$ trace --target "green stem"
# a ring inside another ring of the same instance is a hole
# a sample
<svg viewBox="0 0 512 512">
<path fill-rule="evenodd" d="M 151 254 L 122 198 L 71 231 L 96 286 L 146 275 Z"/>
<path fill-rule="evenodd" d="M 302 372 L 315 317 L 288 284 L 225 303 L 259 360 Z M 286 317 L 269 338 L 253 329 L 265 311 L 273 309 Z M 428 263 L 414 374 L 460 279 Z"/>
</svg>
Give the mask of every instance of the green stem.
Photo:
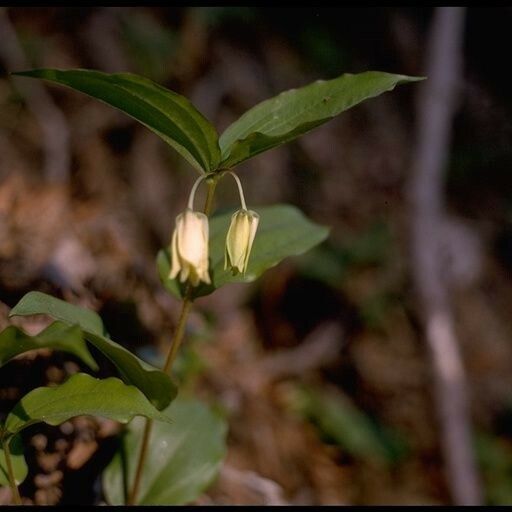
<svg viewBox="0 0 512 512">
<path fill-rule="evenodd" d="M 10 451 L 9 446 L 9 440 L 4 440 L 2 443 L 6 463 L 9 482 L 12 493 L 14 503 L 17 505 L 22 505 L 22 503 L 18 488 L 15 480 Z"/>
<path fill-rule="evenodd" d="M 179 349 L 184 337 L 186 325 L 193 301 L 192 296 L 193 287 L 189 284 L 186 288 L 182 303 L 181 311 L 173 338 L 172 339 L 163 369 L 166 373 L 171 371 Z M 143 470 L 147 454 L 153 421 L 147 418 L 146 420 L 133 486 L 127 500 L 127 505 L 135 505 L 139 493 Z M 204 213 L 208 215 L 211 213 L 218 176 L 214 176 L 205 180 L 208 186 L 204 209 Z"/>
<path fill-rule="evenodd" d="M 185 330 L 188 317 L 192 304 L 191 293 L 192 287 L 188 285 L 183 300 L 180 315 L 173 339 L 162 370 L 167 373 L 171 369 L 178 352 L 179 348 L 184 337 Z"/>
<path fill-rule="evenodd" d="M 208 187 L 207 190 L 207 196 L 205 201 L 205 205 L 203 210 L 206 215 L 210 216 L 213 205 L 214 196 L 218 180 L 221 175 L 214 175 L 207 179 L 206 182 Z"/>
</svg>

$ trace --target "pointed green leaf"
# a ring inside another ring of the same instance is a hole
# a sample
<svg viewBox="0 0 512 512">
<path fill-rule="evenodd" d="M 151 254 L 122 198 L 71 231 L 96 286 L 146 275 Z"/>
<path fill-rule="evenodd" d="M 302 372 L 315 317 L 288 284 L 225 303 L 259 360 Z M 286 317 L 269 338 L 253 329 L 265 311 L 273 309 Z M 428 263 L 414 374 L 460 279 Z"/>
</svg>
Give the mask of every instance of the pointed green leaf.
<svg viewBox="0 0 512 512">
<path fill-rule="evenodd" d="M 78 357 L 93 370 L 97 370 L 98 367 L 89 351 L 81 329 L 78 325 L 70 326 L 61 322 L 55 322 L 36 335 L 30 336 L 22 330 L 15 326 L 9 326 L 0 333 L 0 367 L 5 364 L 13 358 L 25 352 L 37 349 L 46 348 L 68 352 Z"/>
<path fill-rule="evenodd" d="M 249 282 L 254 280 L 266 270 L 276 265 L 286 257 L 302 254 L 321 242 L 328 236 L 328 228 L 314 223 L 295 207 L 290 205 L 275 205 L 271 206 L 253 208 L 260 216 L 260 220 L 250 257 L 246 274 L 233 275 L 229 270 L 224 270 L 224 255 L 225 241 L 232 213 L 226 213 L 213 217 L 210 222 L 210 277 L 213 285 L 200 285 L 194 289 L 194 297 L 206 295 L 225 284 L 233 282 Z M 169 279 L 170 263 L 171 256 L 168 249 L 164 249 L 159 252 L 157 259 L 159 274 L 163 284 L 169 292 L 178 297 L 182 296 L 184 288 L 182 284 L 175 280 Z"/>
<path fill-rule="evenodd" d="M 139 388 L 157 408 L 161 410 L 167 406 L 176 395 L 177 390 L 171 379 L 167 374 L 143 361 L 129 351 L 106 336 L 102 320 L 96 313 L 90 310 L 76 306 L 41 292 L 28 292 L 11 311 L 9 316 L 23 316 L 41 314 L 46 314 L 69 325 L 79 325 L 83 330 L 85 339 L 92 344 L 114 363 L 124 381 Z"/>
<path fill-rule="evenodd" d="M 220 159 L 217 133 L 213 126 L 193 105 L 188 99 L 143 77 L 128 73 L 117 73 L 111 74 L 85 69 L 60 70 L 56 69 L 36 69 L 15 73 L 14 75 L 38 78 L 64 85 L 87 94 L 123 111 L 153 131 L 191 163 L 199 171 L 208 171 L 216 169 Z"/>
<path fill-rule="evenodd" d="M 12 434 L 17 434 L 23 429 L 35 423 L 42 422 L 52 425 L 58 425 L 75 416 L 88 415 L 100 416 L 121 422 L 126 423 L 136 416 L 145 416 L 149 418 L 166 422 L 170 422 L 169 417 L 157 410 L 148 400 L 140 390 L 133 386 L 125 384 L 118 378 L 97 379 L 85 373 L 78 373 L 69 378 L 64 384 L 54 387 L 43 387 L 37 388 L 25 395 L 17 404 L 9 414 L 5 423 L 5 430 Z"/>
<path fill-rule="evenodd" d="M 10 439 L 9 450 L 15 480 L 17 485 L 21 484 L 25 479 L 28 473 L 28 469 L 24 455 L 22 440 L 18 434 Z M 9 482 L 7 466 L 4 449 L 2 443 L 0 443 L 0 486 L 9 486 Z"/>
<path fill-rule="evenodd" d="M 192 502 L 204 492 L 215 479 L 226 452 L 225 442 L 227 427 L 225 421 L 208 407 L 196 400 L 178 397 L 165 412 L 172 420 L 172 424 L 158 423 L 154 424 L 151 434 L 148 452 L 139 494 L 138 505 L 179 505 Z M 131 487 L 140 450 L 144 422 L 135 419 L 128 427 L 123 439 L 121 447 L 103 474 L 103 486 L 107 501 L 113 505 L 123 505 L 126 500 L 126 490 Z"/>
<path fill-rule="evenodd" d="M 292 140 L 335 117 L 342 112 L 365 100 L 391 90 L 398 84 L 417 81 L 424 78 L 370 71 L 359 74 L 346 74 L 331 80 L 314 82 L 304 87 L 286 91 L 253 107 L 226 129 L 219 139 L 222 155 L 221 168 L 229 168 L 260 153 Z"/>
</svg>

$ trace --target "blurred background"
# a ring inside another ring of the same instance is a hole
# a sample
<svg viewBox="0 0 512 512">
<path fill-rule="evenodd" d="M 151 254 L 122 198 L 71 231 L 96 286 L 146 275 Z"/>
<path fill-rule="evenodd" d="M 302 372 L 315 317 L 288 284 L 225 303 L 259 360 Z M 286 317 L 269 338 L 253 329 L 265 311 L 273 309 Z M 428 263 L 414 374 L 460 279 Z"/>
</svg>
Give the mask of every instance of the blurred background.
<svg viewBox="0 0 512 512">
<path fill-rule="evenodd" d="M 158 365 L 176 322 L 180 304 L 160 286 L 155 265 L 156 251 L 168 244 L 176 215 L 184 208 L 195 173 L 168 145 L 129 117 L 76 91 L 8 75 L 10 71 L 39 67 L 92 68 L 108 72 L 128 71 L 144 75 L 190 98 L 221 132 L 249 107 L 288 88 L 304 85 L 314 80 L 370 70 L 429 76 L 426 82 L 406 85 L 362 104 L 296 141 L 245 162 L 239 169 L 249 207 L 286 201 L 299 207 L 316 222 L 331 226 L 330 239 L 304 256 L 285 261 L 251 285 L 230 285 L 197 302 L 177 369 L 184 385 L 223 411 L 229 420 L 228 456 L 217 482 L 196 502 L 203 504 L 433 504 L 475 502 L 506 504 L 512 503 L 512 153 L 511 92 L 503 72 L 512 19 L 510 8 L 469 9 L 452 20 L 429 8 L 166 8 L 161 7 L 15 8 L 0 10 L 0 329 L 8 325 L 8 311 L 27 291 L 37 289 L 99 311 L 113 339 Z M 100 419 L 77 418 L 57 428 L 39 425 L 24 432 L 30 472 L 20 491 L 35 504 L 97 503 L 101 498 L 99 475 L 112 456 L 117 425 Z M 6 365 L 0 372 L 0 408 L 3 414 L 29 389 L 63 380 L 81 366 L 72 356 L 39 352 Z M 236 189 L 226 186 L 218 188 L 217 205 L 237 205 Z M 16 323 L 35 333 L 45 324 L 39 319 Z"/>
</svg>

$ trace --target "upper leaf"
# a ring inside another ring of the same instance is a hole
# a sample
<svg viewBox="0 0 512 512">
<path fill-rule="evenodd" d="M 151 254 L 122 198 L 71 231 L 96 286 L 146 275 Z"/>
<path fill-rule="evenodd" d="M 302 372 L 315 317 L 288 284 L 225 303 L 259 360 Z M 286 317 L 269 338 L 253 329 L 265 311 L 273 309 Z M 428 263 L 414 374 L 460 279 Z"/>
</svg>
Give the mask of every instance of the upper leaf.
<svg viewBox="0 0 512 512">
<path fill-rule="evenodd" d="M 324 240 L 328 235 L 328 228 L 316 224 L 310 220 L 299 210 L 294 206 L 282 204 L 277 205 L 253 208 L 261 217 L 250 256 L 246 273 L 234 275 L 228 270 L 224 270 L 224 254 L 226 238 L 231 218 L 232 212 L 215 216 L 211 219 L 209 231 L 210 240 L 209 244 L 210 258 L 209 271 L 212 285 L 201 285 L 193 289 L 193 296 L 197 297 L 208 294 L 225 284 L 232 282 L 249 282 L 254 280 L 266 270 L 276 265 L 286 257 L 302 254 Z M 164 249 L 159 252 L 157 259 L 157 264 L 161 280 L 169 292 L 178 297 L 182 297 L 184 286 L 176 280 L 169 279 L 170 261 L 171 256 L 168 249 Z"/>
<path fill-rule="evenodd" d="M 78 325 L 83 329 L 86 340 L 91 343 L 115 364 L 125 382 L 132 384 L 139 388 L 158 409 L 163 409 L 171 402 L 176 395 L 177 390 L 171 379 L 167 374 L 145 362 L 129 351 L 106 336 L 105 330 L 101 318 L 93 311 L 73 305 L 44 293 L 34 291 L 26 294 L 11 311 L 9 316 L 23 316 L 39 314 L 46 314 L 69 325 Z"/>
<path fill-rule="evenodd" d="M 57 321 L 53 323 L 45 329 L 36 335 L 30 336 L 16 326 L 9 326 L 0 333 L 0 366 L 2 366 L 15 357 L 25 352 L 37 349 L 46 348 L 65 351 L 78 357 L 93 370 L 97 370 L 98 366 L 89 351 L 81 329 L 78 325 L 71 326 Z"/>
<path fill-rule="evenodd" d="M 48 387 L 37 388 L 25 395 L 15 406 L 6 419 L 5 428 L 8 433 L 16 434 L 33 423 L 43 422 L 53 425 L 58 425 L 73 417 L 83 415 L 92 415 L 105 417 L 126 423 L 139 414 L 148 418 L 167 422 L 171 421 L 168 416 L 158 411 L 136 387 L 127 385 L 117 378 L 97 379 L 87 374 L 79 373 L 74 375 L 63 384 L 52 388 Z"/>
<path fill-rule="evenodd" d="M 65 70 L 51 69 L 37 69 L 13 74 L 43 79 L 61 84 L 83 92 L 121 110 L 137 120 L 153 131 L 175 149 L 197 169 L 206 172 L 216 169 L 220 159 L 217 133 L 213 126 L 193 105 L 188 99 L 143 77 L 128 73 L 118 73 L 110 74 L 92 70 L 80 69 Z"/>
<path fill-rule="evenodd" d="M 209 407 L 194 399 L 178 397 L 165 412 L 172 418 L 172 424 L 160 423 L 154 424 L 151 434 L 146 463 L 142 476 L 137 505 L 174 505 L 187 504 L 198 498 L 212 482 L 217 474 L 226 452 L 225 442 L 227 427 L 225 420 Z M 120 448 L 103 474 L 103 484 L 107 501 L 112 505 L 125 505 L 127 489 L 131 488 L 139 455 L 144 423 L 135 419 L 128 427 Z"/>
<path fill-rule="evenodd" d="M 275 97 L 262 102 L 245 113 L 225 130 L 219 140 L 222 156 L 221 168 L 229 168 L 262 152 L 292 140 L 331 119 L 342 112 L 363 101 L 391 90 L 398 84 L 420 80 L 424 78 L 370 71 L 358 74 L 345 74 L 337 78 L 326 81 L 319 80 L 301 88 L 288 90 Z"/>
</svg>

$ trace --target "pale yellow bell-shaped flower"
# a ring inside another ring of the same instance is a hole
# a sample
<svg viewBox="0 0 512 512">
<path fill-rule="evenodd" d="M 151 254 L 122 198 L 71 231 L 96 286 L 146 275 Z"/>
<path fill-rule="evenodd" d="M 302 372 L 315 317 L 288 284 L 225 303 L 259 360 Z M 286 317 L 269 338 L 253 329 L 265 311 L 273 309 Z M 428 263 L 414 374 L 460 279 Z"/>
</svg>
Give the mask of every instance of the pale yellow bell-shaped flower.
<svg viewBox="0 0 512 512">
<path fill-rule="evenodd" d="M 247 210 L 243 208 L 232 215 L 231 222 L 227 235 L 225 249 L 225 262 L 224 269 L 230 267 L 234 275 L 238 273 L 246 274 L 249 258 L 259 221 L 259 215 L 255 212 L 251 210 Z"/>
<path fill-rule="evenodd" d="M 176 217 L 176 226 L 172 237 L 171 248 L 172 262 L 169 278 L 174 279 L 180 273 L 179 280 L 183 283 L 188 279 L 193 286 L 197 286 L 201 280 L 209 285 L 211 283 L 208 271 L 208 244 L 209 236 L 208 219 L 206 215 L 188 208 Z"/>
</svg>

